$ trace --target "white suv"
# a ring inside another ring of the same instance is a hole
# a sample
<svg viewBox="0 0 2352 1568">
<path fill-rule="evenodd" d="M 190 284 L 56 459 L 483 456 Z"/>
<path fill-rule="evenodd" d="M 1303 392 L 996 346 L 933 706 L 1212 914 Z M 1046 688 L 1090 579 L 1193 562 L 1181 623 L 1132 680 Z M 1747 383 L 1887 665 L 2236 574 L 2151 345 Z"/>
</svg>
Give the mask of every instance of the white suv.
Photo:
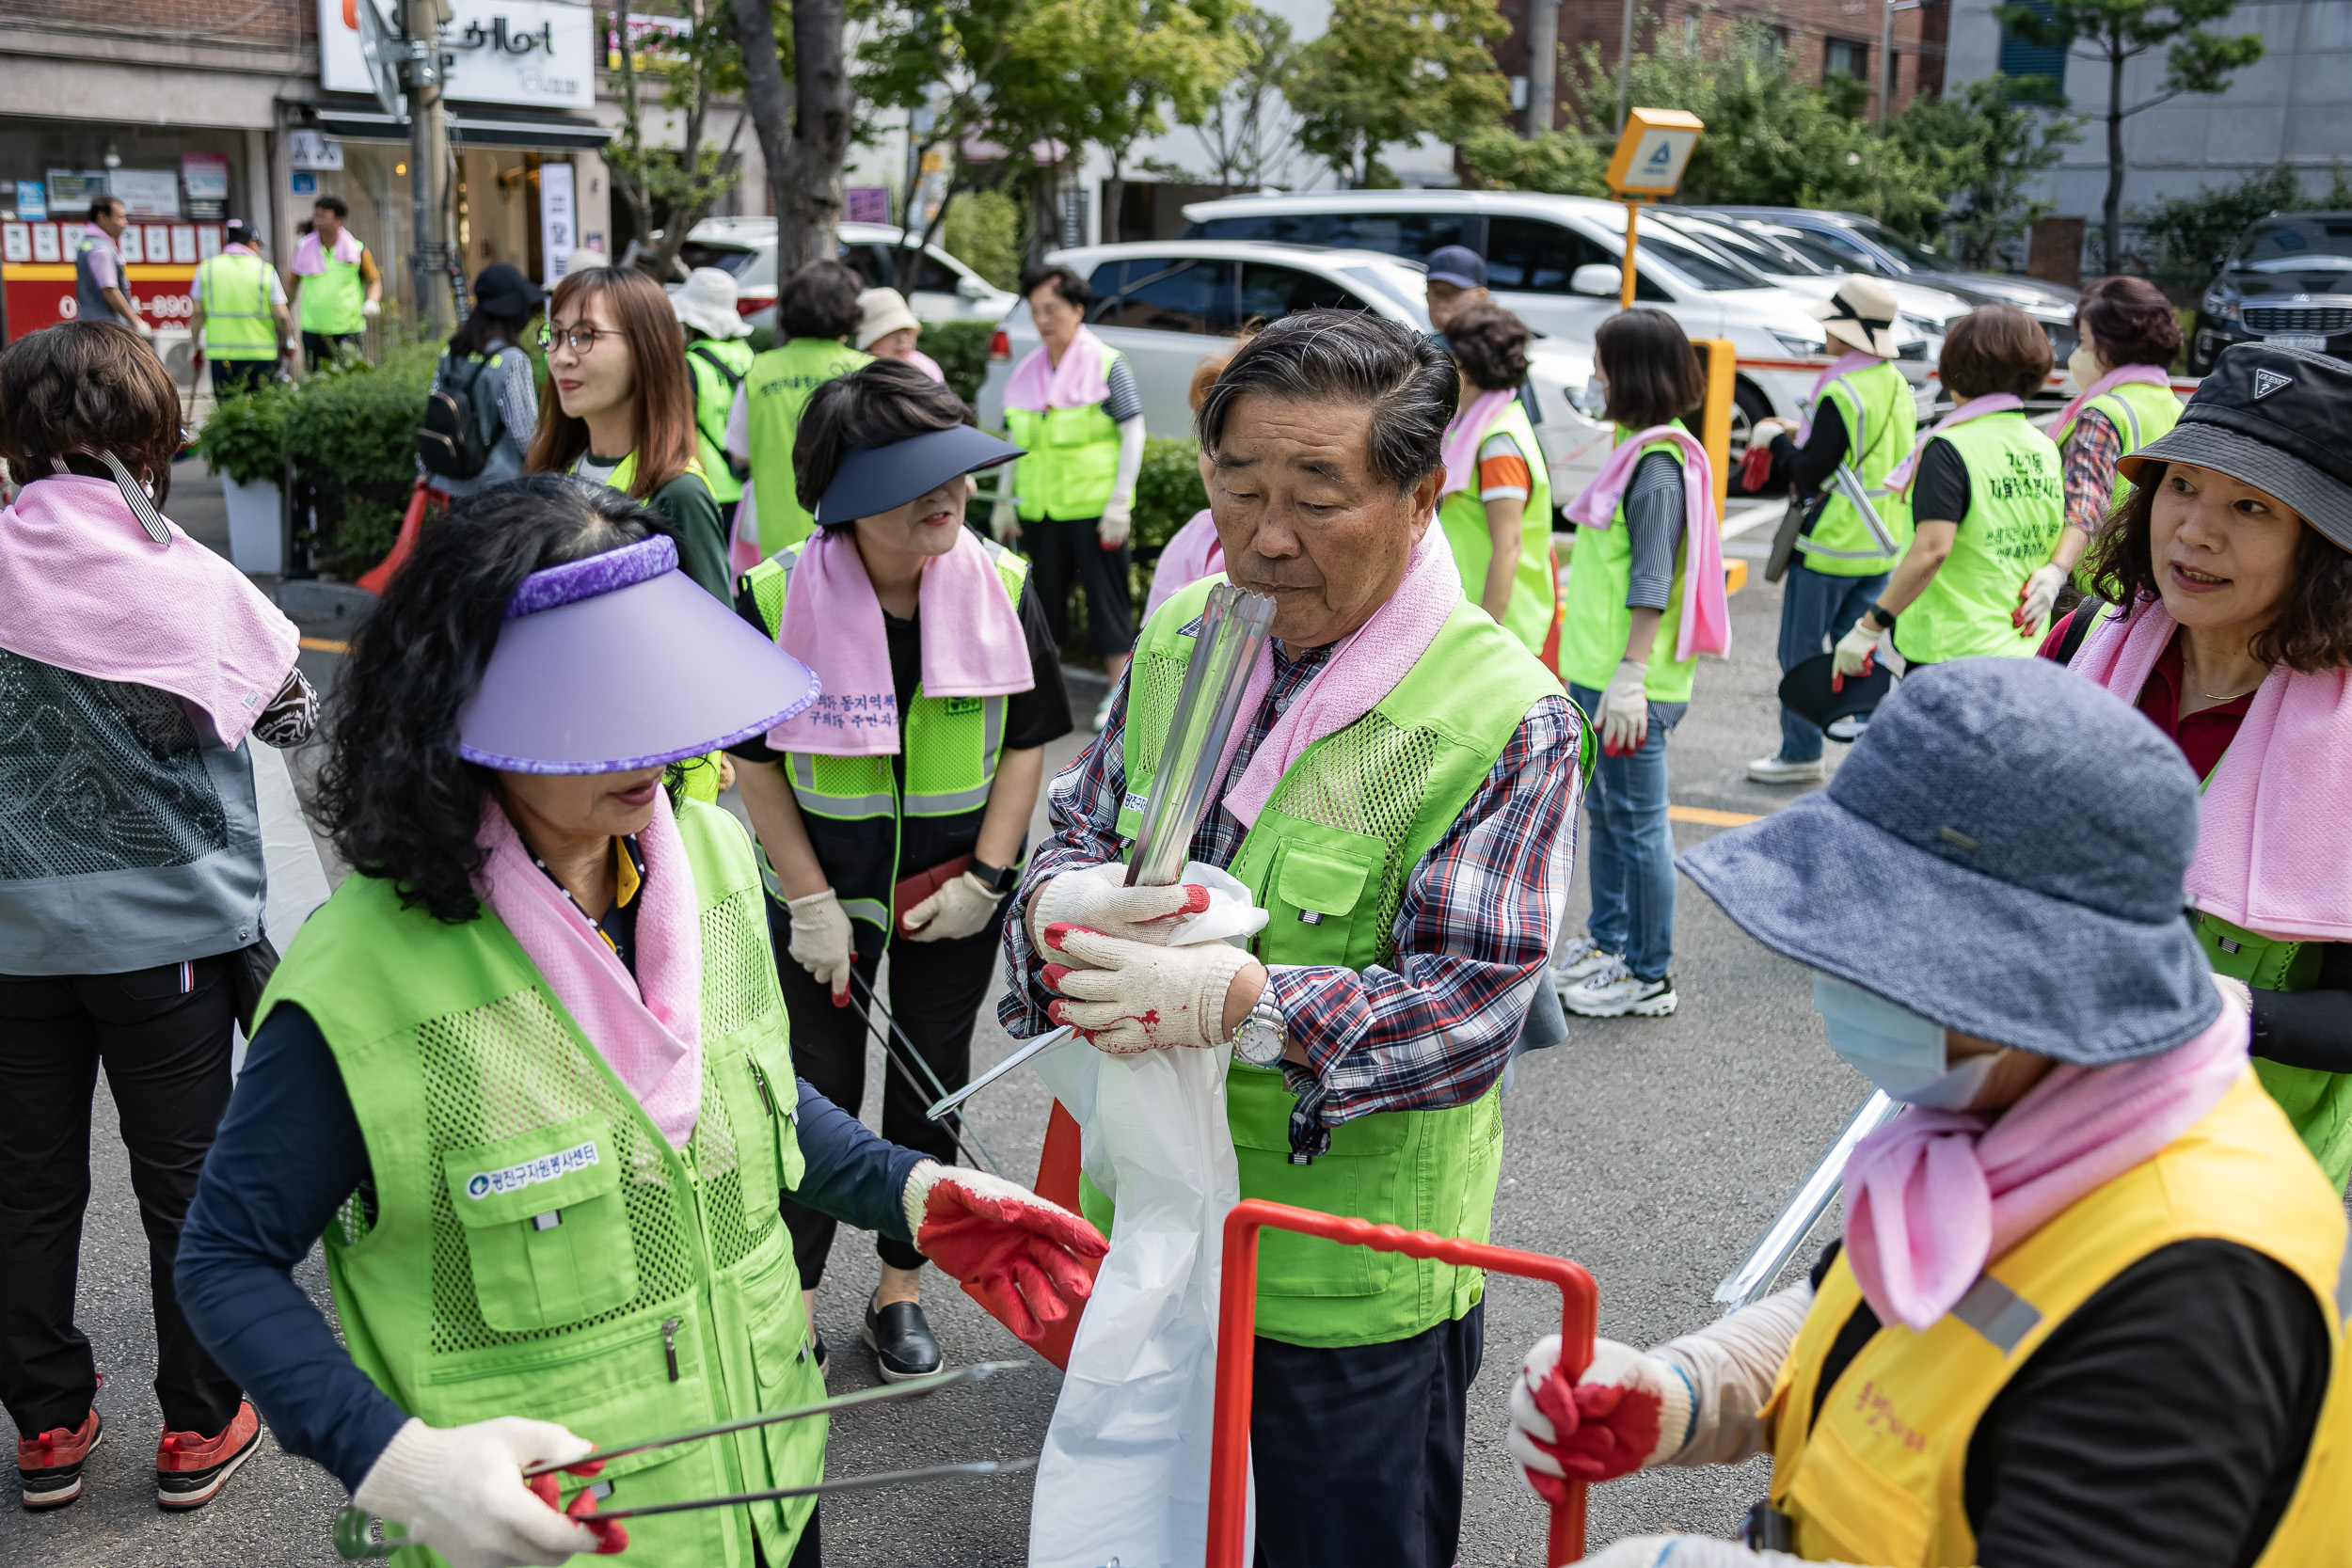
<svg viewBox="0 0 2352 1568">
<path fill-rule="evenodd" d="M 1192 378 L 1202 358 L 1229 352 L 1239 326 L 1320 307 L 1363 309 L 1427 333 L 1423 270 L 1375 252 L 1210 241 L 1127 242 L 1059 251 L 1046 258 L 1085 277 L 1094 298 L 1086 320 L 1104 341 L 1123 353 L 1136 378 L 1148 434 L 1163 436 L 1189 436 L 1193 427 L 1188 397 Z M 1543 450 L 1556 507 L 1565 507 L 1599 468 L 1613 432 L 1609 425 L 1586 417 L 1577 404 L 1591 371 L 1590 349 L 1540 338 L 1530 348 L 1529 412 Z M 1003 395 L 1014 366 L 1041 342 L 1024 299 L 999 323 L 977 405 L 984 427 L 1003 428 Z"/>
<path fill-rule="evenodd" d="M 773 217 L 724 217 L 706 219 L 691 230 L 679 258 L 681 267 L 715 266 L 731 273 L 737 283 L 739 313 L 755 327 L 775 325 L 777 223 Z M 917 317 L 927 323 L 971 319 L 997 321 L 1009 309 L 1017 296 L 993 286 L 941 246 L 925 245 L 908 302 Z M 894 285 L 895 251 L 901 244 L 902 230 L 891 226 L 846 222 L 839 227 L 839 258 L 866 279 L 867 286 Z"/>
</svg>

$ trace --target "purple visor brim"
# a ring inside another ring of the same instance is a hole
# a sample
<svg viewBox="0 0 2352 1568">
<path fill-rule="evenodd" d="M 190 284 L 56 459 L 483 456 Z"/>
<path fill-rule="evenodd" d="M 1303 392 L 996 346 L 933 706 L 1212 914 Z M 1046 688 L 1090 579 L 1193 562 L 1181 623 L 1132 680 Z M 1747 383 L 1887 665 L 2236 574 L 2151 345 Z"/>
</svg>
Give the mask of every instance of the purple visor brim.
<svg viewBox="0 0 2352 1568">
<path fill-rule="evenodd" d="M 468 761 L 507 771 L 557 774 L 621 773 L 700 755 L 762 734 L 807 708 L 819 693 L 816 675 L 675 569 L 523 614 L 505 622 L 478 689 L 459 716 L 457 752 Z"/>
</svg>

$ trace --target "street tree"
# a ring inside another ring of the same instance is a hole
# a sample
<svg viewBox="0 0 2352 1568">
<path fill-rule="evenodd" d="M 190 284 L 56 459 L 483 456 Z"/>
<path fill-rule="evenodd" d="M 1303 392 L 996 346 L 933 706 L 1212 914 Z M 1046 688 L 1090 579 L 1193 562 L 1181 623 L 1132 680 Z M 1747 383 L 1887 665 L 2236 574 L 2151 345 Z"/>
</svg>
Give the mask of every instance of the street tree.
<svg viewBox="0 0 2352 1568">
<path fill-rule="evenodd" d="M 1393 185 L 1393 176 L 1379 157 L 1383 148 L 1430 135 L 1456 147 L 1485 127 L 1501 124 L 1509 112 L 1509 85 L 1495 67 L 1491 51 L 1510 31 L 1492 0 L 1333 0 L 1327 31 L 1304 48 L 1288 93 L 1300 119 L 1299 146 L 1355 186 Z"/>
<path fill-rule="evenodd" d="M 775 0 L 729 0 L 742 55 L 746 97 L 767 166 L 772 206 L 778 220 L 778 277 L 787 277 L 808 263 L 836 256 L 843 204 L 841 171 L 853 127 L 849 65 L 844 44 L 846 0 L 790 0 L 787 31 L 779 40 Z"/>
<path fill-rule="evenodd" d="M 608 36 L 617 44 L 618 68 L 614 71 L 623 123 L 604 154 L 614 193 L 628 210 L 641 250 L 636 262 L 659 280 L 667 280 L 689 232 L 739 181 L 738 150 L 744 118 L 739 115 L 723 147 L 705 139 L 712 99 L 740 93 L 743 84 L 742 62 L 730 15 L 713 0 L 683 0 L 675 24 L 614 10 L 607 16 Z M 648 97 L 677 137 L 677 146 L 646 146 L 644 120 Z"/>
<path fill-rule="evenodd" d="M 1457 146 L 1461 158 L 1476 183 L 1491 188 L 1603 198 L 1609 194 L 1603 177 L 1608 161 L 1592 138 L 1580 133 L 1546 129 L 1525 138 L 1502 123 L 1476 128 Z"/>
<path fill-rule="evenodd" d="M 1211 160 L 1210 181 L 1228 189 L 1249 189 L 1281 182 L 1295 150 L 1296 118 L 1285 95 L 1298 66 L 1297 49 L 1290 24 L 1279 14 L 1244 5 L 1229 24 L 1244 55 L 1232 78 L 1210 104 L 1198 131 Z"/>
<path fill-rule="evenodd" d="M 2011 34 L 2042 47 L 2067 49 L 2069 57 L 2106 67 L 2107 177 L 2103 208 L 2103 269 L 2111 274 L 2119 269 L 2122 198 L 2127 166 L 2122 139 L 2123 120 L 2180 95 L 2220 93 L 2233 72 L 2263 58 L 2265 44 L 2257 33 L 2225 37 L 2209 31 L 2206 24 L 2223 20 L 2232 13 L 2237 0 L 2051 0 L 2047 11 L 2022 5 L 1995 5 L 1994 13 Z M 2162 47 L 2167 48 L 2165 75 L 2153 95 L 2127 106 L 2124 92 L 2124 69 L 2133 60 Z"/>
<path fill-rule="evenodd" d="M 2078 121 L 2064 114 L 2016 96 L 2008 78 L 1984 78 L 1939 99 L 1917 98 L 1888 126 L 1888 135 L 1923 168 L 1944 171 L 1936 184 L 1949 183 L 1952 214 L 1946 227 L 1954 257 L 1969 267 L 1994 267 L 1999 253 L 2050 210 L 2051 203 L 2026 195 L 2036 179 L 2062 157 L 2065 148 L 2079 138 Z"/>
<path fill-rule="evenodd" d="M 918 134 L 913 162 L 917 172 L 934 153 L 945 159 L 946 179 L 940 205 L 927 213 L 920 206 L 920 180 L 911 180 L 902 203 L 902 240 L 894 259 L 894 282 L 902 293 L 912 291 L 923 247 L 946 231 L 951 204 L 966 183 L 966 149 L 974 138 L 991 130 L 992 80 L 1003 66 L 1038 0 L 898 0 L 881 8 L 857 54 L 856 96 L 871 109 L 928 116 L 928 129 Z"/>
</svg>

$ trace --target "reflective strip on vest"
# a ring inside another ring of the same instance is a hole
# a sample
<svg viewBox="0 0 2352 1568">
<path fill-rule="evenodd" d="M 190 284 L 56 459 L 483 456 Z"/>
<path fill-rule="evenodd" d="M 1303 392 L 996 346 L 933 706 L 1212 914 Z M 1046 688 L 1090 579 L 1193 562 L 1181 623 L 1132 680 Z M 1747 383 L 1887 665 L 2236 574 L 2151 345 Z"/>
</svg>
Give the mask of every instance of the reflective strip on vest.
<svg viewBox="0 0 2352 1568">
<path fill-rule="evenodd" d="M 224 253 L 207 259 L 197 270 L 202 284 L 200 305 L 204 314 L 201 347 L 206 356 L 215 360 L 277 359 L 279 350 L 270 307 L 271 273 L 260 257 Z M 245 298 L 249 289 L 254 309 L 247 310 L 228 308 Z"/>
<path fill-rule="evenodd" d="M 1982 1275 L 1951 1310 L 1954 1316 L 1976 1330 L 2007 1356 L 2017 1348 L 2041 1321 L 2041 1311 L 1990 1274 Z"/>
<path fill-rule="evenodd" d="M 1008 407 L 1004 410 L 1009 439 L 1028 451 L 1016 464 L 1011 481 L 1018 490 L 1017 512 L 1022 520 L 1098 518 L 1115 487 L 1119 451 L 1118 426 L 1100 403 L 1077 408 L 1057 408 L 1041 411 Z M 1113 348 L 1104 368 L 1124 358 Z"/>
<path fill-rule="evenodd" d="M 1883 483 L 1895 463 L 1909 452 L 1915 437 L 1916 415 L 1910 386 L 1893 361 L 1882 361 L 1829 382 L 1820 396 L 1836 405 L 1848 436 L 1847 460 L 1873 500 L 1888 496 Z M 1825 569 L 1818 562 L 1849 562 L 1864 564 L 1865 570 L 1828 573 L 1836 576 L 1869 576 L 1893 567 L 1909 541 L 1909 513 L 1900 505 L 1882 504 L 1877 509 L 1893 549 L 1880 546 L 1867 521 L 1835 485 L 1825 490 L 1818 512 L 1793 544 L 1816 571 Z"/>
</svg>

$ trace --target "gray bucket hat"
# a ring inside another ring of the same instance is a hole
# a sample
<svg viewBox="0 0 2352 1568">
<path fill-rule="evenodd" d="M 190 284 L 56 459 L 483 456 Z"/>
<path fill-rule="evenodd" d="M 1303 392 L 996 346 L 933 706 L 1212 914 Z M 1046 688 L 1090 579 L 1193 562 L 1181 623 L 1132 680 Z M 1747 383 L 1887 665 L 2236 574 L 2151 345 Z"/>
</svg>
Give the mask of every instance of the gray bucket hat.
<svg viewBox="0 0 2352 1568">
<path fill-rule="evenodd" d="M 2214 1022 L 2223 1003 L 2185 917 L 2184 878 L 2196 847 L 2199 784 L 2175 746 L 2142 716 L 2097 685 L 2039 657 L 1972 657 L 1926 668 L 1896 687 L 1825 791 L 1802 797 L 1764 820 L 1722 833 L 1680 857 L 1677 866 L 1738 925 L 1772 950 L 1883 997 L 1947 1028 L 2066 1062 L 2096 1067 L 2159 1053 L 2181 1044 Z"/>
<path fill-rule="evenodd" d="M 2224 349 L 2184 408 L 2174 430 L 2118 462 L 2119 473 L 2137 483 L 2143 463 L 2177 461 L 2214 469 L 2279 499 L 2339 547 L 2352 552 L 2352 365 L 2324 353 L 2242 342 Z"/>
</svg>

